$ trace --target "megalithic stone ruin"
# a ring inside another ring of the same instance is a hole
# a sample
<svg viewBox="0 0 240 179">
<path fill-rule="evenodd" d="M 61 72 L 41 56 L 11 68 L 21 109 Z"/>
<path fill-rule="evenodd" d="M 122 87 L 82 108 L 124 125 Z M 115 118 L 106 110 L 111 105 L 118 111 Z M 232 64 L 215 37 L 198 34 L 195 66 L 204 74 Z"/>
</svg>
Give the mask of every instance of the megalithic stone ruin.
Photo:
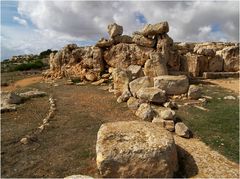
<svg viewBox="0 0 240 179">
<path fill-rule="evenodd" d="M 239 43 L 233 43 L 212 42 L 202 43 L 174 43 L 173 39 L 167 34 L 170 30 L 168 22 L 161 22 L 156 24 L 149 24 L 143 27 L 143 29 L 138 32 L 134 32 L 131 36 L 123 35 L 123 27 L 115 23 L 108 25 L 107 29 L 110 38 L 106 39 L 102 38 L 97 42 L 95 46 L 79 47 L 75 44 L 69 44 L 55 54 L 50 54 L 50 69 L 44 73 L 45 77 L 55 78 L 68 77 L 78 77 L 84 80 L 95 81 L 100 79 L 102 72 L 110 67 L 117 68 L 126 69 L 131 65 L 137 65 L 142 67 L 145 75 L 147 76 L 154 77 L 159 75 L 178 74 L 186 74 L 193 77 L 197 77 L 202 76 L 204 72 L 234 72 L 239 71 Z"/>
</svg>

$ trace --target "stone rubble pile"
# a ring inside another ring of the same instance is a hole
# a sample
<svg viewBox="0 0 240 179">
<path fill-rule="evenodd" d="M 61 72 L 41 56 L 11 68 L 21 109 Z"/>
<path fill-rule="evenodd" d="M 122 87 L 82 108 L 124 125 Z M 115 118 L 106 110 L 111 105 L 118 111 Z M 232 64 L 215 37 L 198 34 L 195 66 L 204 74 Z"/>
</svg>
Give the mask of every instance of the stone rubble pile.
<svg viewBox="0 0 240 179">
<path fill-rule="evenodd" d="M 187 74 L 190 76 L 195 77 L 202 76 L 204 72 L 239 72 L 239 43 L 233 43 L 212 42 L 204 43 L 174 43 L 172 38 L 168 36 L 169 26 L 167 22 L 161 22 L 156 24 L 148 24 L 143 29 L 138 32 L 134 32 L 131 36 L 123 35 L 123 27 L 115 23 L 111 24 L 107 27 L 110 39 L 106 39 L 102 38 L 97 42 L 95 46 L 79 47 L 75 44 L 69 44 L 55 54 L 53 52 L 50 56 L 50 69 L 42 74 L 47 78 L 78 77 L 83 80 L 94 81 L 98 81 L 103 73 L 105 73 L 109 67 L 126 69 L 132 65 L 138 65 L 144 73 L 144 75 L 153 77 L 162 75 L 173 74 Z"/>
<path fill-rule="evenodd" d="M 107 27 L 110 39 L 100 39 L 95 46 L 83 47 L 78 47 L 74 44 L 69 44 L 55 54 L 50 54 L 50 69 L 43 74 L 45 78 L 79 78 L 81 85 L 89 81 L 94 85 L 100 85 L 106 82 L 109 83 L 109 92 L 113 92 L 117 99 L 118 103 L 126 102 L 128 107 L 132 111 L 139 117 L 139 121 L 107 123 L 102 125 L 98 133 L 97 146 L 97 166 L 102 177 L 173 177 L 178 167 L 177 154 L 174 140 L 172 136 L 173 132 L 177 135 L 186 138 L 191 138 L 191 132 L 185 124 L 177 119 L 176 111 L 179 107 L 173 99 L 191 99 L 193 104 L 206 102 L 206 98 L 202 98 L 201 90 L 198 86 L 190 85 L 189 77 L 198 77 L 207 72 L 235 72 L 239 70 L 239 44 L 227 43 L 174 43 L 172 38 L 168 36 L 169 26 L 167 22 L 161 22 L 156 24 L 148 24 L 143 29 L 138 32 L 134 32 L 131 36 L 123 35 L 123 27 L 115 23 L 111 24 Z M 204 109 L 200 105 L 199 108 Z"/>
</svg>

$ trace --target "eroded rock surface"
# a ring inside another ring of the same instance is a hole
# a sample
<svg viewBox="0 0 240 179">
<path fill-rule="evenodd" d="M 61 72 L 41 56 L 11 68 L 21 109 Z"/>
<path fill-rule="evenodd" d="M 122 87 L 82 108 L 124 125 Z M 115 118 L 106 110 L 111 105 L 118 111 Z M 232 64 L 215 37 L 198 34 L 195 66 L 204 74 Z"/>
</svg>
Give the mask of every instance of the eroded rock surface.
<svg viewBox="0 0 240 179">
<path fill-rule="evenodd" d="M 188 91 L 189 84 L 189 80 L 188 80 L 187 76 L 182 75 L 178 76 L 168 75 L 162 75 L 164 76 L 159 76 L 154 78 L 154 87 L 161 89 L 166 91 L 166 94 L 173 95 L 177 95 L 185 93 Z"/>
<path fill-rule="evenodd" d="M 96 149 L 97 157 L 97 166 L 100 172 L 103 177 L 127 178 L 134 177 L 139 177 L 144 178 L 153 177 L 160 178 L 173 177 L 175 171 L 177 171 L 178 165 L 177 157 L 176 148 L 173 137 L 170 133 L 160 126 L 153 123 L 145 122 L 129 121 L 131 122 L 119 122 L 109 123 L 103 124 L 100 128 L 98 133 Z"/>
</svg>

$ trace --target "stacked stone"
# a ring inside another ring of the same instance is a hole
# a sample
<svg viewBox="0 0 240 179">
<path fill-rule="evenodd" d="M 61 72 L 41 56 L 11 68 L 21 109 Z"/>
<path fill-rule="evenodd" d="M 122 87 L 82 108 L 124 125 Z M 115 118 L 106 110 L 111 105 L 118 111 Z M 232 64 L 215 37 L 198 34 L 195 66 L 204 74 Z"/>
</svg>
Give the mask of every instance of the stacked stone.
<svg viewBox="0 0 240 179">
<path fill-rule="evenodd" d="M 49 78 L 58 78 L 67 77 L 65 78 L 77 77 L 81 79 L 82 80 L 95 81 L 100 79 L 102 71 L 104 70 L 104 65 L 102 57 L 102 49 L 98 47 L 93 46 L 87 47 L 79 47 L 78 48 L 76 44 L 69 44 L 61 50 L 59 51 L 55 54 L 50 54 L 50 69 L 44 73 L 43 74 L 44 77 Z"/>
<path fill-rule="evenodd" d="M 97 42 L 95 46 L 102 48 L 108 48 L 119 43 L 124 43 L 128 44 L 133 43 L 132 39 L 133 38 L 127 35 L 122 35 L 123 31 L 123 27 L 115 23 L 112 24 L 108 25 L 107 30 L 108 28 L 108 33 L 110 37 L 110 39 L 106 39 L 102 38 Z"/>
<path fill-rule="evenodd" d="M 239 71 L 239 44 L 227 43 L 223 43 L 209 42 L 207 43 L 185 43 L 177 44 L 176 46 L 178 50 L 181 55 L 181 66 L 180 70 L 183 71 L 189 72 L 191 76 L 195 77 L 202 76 L 204 72 L 235 72 Z"/>
<path fill-rule="evenodd" d="M 167 22 L 162 22 L 155 24 L 147 24 L 141 31 L 133 33 L 132 37 L 127 35 L 123 35 L 123 27 L 115 23 L 108 25 L 107 30 L 108 28 L 109 39 L 102 38 L 97 42 L 95 46 L 89 47 L 79 47 L 75 44 L 69 44 L 55 54 L 50 54 L 50 69 L 44 73 L 44 76 L 48 78 L 75 77 L 79 77 L 83 80 L 96 81 L 100 79 L 103 72 L 109 67 L 126 69 L 131 65 L 137 65 L 143 67 L 144 75 L 155 77 L 160 75 L 175 74 L 186 74 L 193 77 L 202 76 L 204 72 L 235 72 L 239 71 L 239 44 L 235 43 L 174 43 L 172 39 L 168 35 L 169 27 Z"/>
</svg>

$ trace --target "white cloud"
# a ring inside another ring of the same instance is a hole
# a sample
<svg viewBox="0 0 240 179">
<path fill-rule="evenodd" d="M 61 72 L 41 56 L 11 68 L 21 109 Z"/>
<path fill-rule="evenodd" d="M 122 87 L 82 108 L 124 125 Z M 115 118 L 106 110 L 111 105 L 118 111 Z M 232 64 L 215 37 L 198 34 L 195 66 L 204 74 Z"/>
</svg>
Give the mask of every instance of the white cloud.
<svg viewBox="0 0 240 179">
<path fill-rule="evenodd" d="M 26 20 L 16 16 L 15 17 L 14 15 L 13 20 L 19 23 L 20 25 L 27 26 L 28 24 Z"/>
<path fill-rule="evenodd" d="M 238 40 L 238 30 L 239 2 L 235 1 L 223 1 L 219 2 L 215 1 L 201 1 L 183 2 L 170 1 L 166 2 L 160 1 L 151 2 L 137 1 L 123 2 L 125 1 L 111 2 L 93 1 L 89 2 L 83 1 L 36 1 L 32 2 L 20 1 L 18 9 L 20 14 L 28 18 L 41 30 L 45 30 L 52 31 L 52 33 L 60 33 L 84 40 L 85 39 L 97 39 L 103 36 L 107 37 L 107 24 L 114 22 L 118 23 L 124 27 L 124 33 L 130 34 L 143 26 L 139 19 L 136 19 L 136 13 L 141 13 L 147 19 L 148 23 L 156 23 L 162 21 L 168 21 L 170 25 L 170 35 L 177 41 L 194 41 L 199 40 L 203 41 L 208 40 L 208 38 L 204 39 L 193 38 L 195 35 L 196 37 L 200 34 L 199 28 L 206 26 L 210 26 L 214 24 L 218 24 L 223 34 L 227 37 L 229 41 Z"/>
<path fill-rule="evenodd" d="M 108 37 L 107 30 L 107 25 L 111 23 L 115 22 L 123 26 L 125 34 L 130 34 L 136 30 L 140 30 L 143 26 L 143 22 L 136 16 L 140 14 L 146 19 L 148 23 L 155 23 L 163 21 L 169 21 L 170 29 L 169 35 L 176 41 L 238 41 L 239 33 L 239 2 L 237 1 L 159 1 L 118 1 L 114 2 L 94 1 L 46 1 L 19 1 L 18 5 L 18 9 L 21 19 L 15 18 L 16 21 L 25 19 L 31 22 L 36 30 L 27 31 L 29 33 L 23 33 L 23 31 L 14 30 L 7 32 L 6 29 L 2 29 L 2 34 L 9 35 L 8 43 L 13 44 L 12 47 L 18 49 L 22 46 L 21 52 L 24 48 L 33 52 L 40 48 L 44 50 L 48 48 L 64 46 L 67 43 L 77 41 L 95 41 L 103 37 Z M 21 41 L 23 45 L 15 46 L 16 41 L 18 45 Z M 16 36 L 18 40 L 9 37 Z M 33 37 L 28 38 L 29 35 Z"/>
<path fill-rule="evenodd" d="M 94 42 L 86 42 L 82 43 L 78 41 L 78 42 L 73 39 L 66 36 L 61 36 L 59 33 L 59 37 L 54 36 L 56 35 L 51 36 L 47 31 L 41 31 L 23 27 L 14 28 L 6 26 L 2 26 L 2 32 L 4 32 L 5 33 L 1 35 L 1 59 L 5 59 L 10 57 L 14 55 L 27 54 L 36 54 L 42 51 L 49 49 L 57 50 L 70 43 L 76 43 L 79 45 L 87 45 L 92 43 Z"/>
</svg>

